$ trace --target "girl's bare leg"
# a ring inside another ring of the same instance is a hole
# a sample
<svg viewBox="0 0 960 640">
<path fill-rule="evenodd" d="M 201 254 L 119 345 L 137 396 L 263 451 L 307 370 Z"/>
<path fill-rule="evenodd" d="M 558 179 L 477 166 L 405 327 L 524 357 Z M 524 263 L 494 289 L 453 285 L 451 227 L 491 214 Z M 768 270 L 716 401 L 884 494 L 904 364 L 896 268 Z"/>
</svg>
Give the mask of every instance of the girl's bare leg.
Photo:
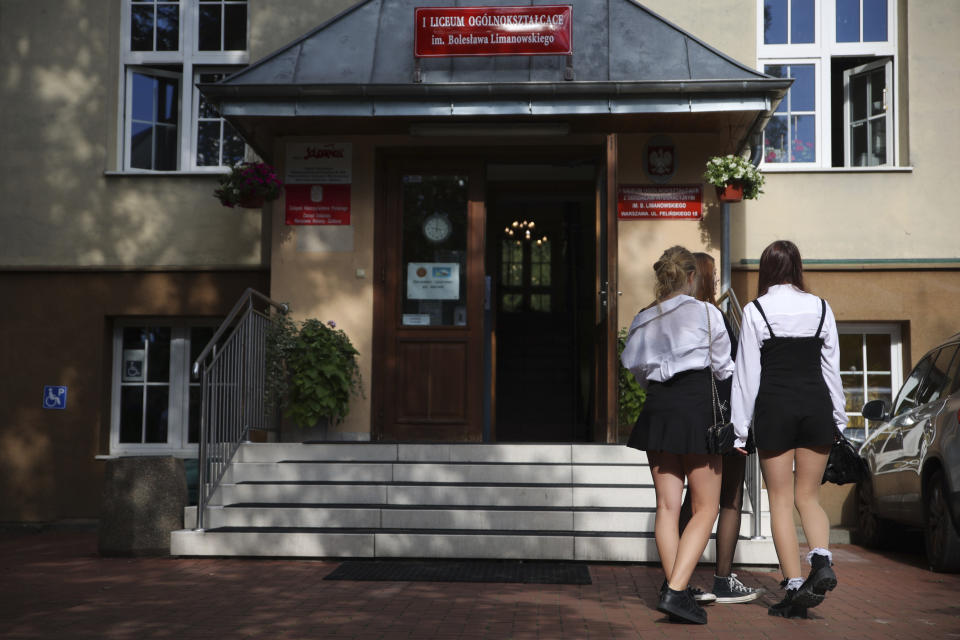
<svg viewBox="0 0 960 640">
<path fill-rule="evenodd" d="M 721 460 L 719 455 L 691 454 L 681 457 L 691 496 L 692 516 L 680 537 L 672 572 L 668 575 L 670 588 L 676 590 L 686 589 L 693 572 L 707 544 L 718 513 L 721 483 Z"/>
<path fill-rule="evenodd" d="M 801 576 L 798 541 L 793 517 L 794 507 L 794 449 L 785 451 L 777 452 L 765 450 L 758 450 L 763 477 L 767 488 L 771 514 L 771 524 L 774 542 L 784 579 L 797 578 Z"/>
<path fill-rule="evenodd" d="M 655 537 L 658 552 L 666 578 L 669 580 L 673 572 L 679 543 L 679 516 L 684 480 L 683 467 L 680 455 L 663 452 L 647 452 L 655 489 L 657 505 L 655 521 Z"/>
</svg>

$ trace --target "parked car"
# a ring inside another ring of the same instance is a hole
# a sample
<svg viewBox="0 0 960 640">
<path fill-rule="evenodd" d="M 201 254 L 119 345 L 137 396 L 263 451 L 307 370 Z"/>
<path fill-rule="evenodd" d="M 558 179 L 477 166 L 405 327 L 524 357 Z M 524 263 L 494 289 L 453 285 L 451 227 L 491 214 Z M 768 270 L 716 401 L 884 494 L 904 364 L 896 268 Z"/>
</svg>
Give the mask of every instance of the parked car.
<svg viewBox="0 0 960 640">
<path fill-rule="evenodd" d="M 870 430 L 870 435 L 859 449 L 866 462 L 870 473 L 858 486 L 858 532 L 862 541 L 870 545 L 882 545 L 898 525 L 923 529 L 927 559 L 935 571 L 960 571 L 960 422 L 960 332 L 923 356 L 906 379 L 891 408 L 884 400 L 874 400 L 863 406 L 862 414 L 866 419 L 883 423 Z"/>
</svg>

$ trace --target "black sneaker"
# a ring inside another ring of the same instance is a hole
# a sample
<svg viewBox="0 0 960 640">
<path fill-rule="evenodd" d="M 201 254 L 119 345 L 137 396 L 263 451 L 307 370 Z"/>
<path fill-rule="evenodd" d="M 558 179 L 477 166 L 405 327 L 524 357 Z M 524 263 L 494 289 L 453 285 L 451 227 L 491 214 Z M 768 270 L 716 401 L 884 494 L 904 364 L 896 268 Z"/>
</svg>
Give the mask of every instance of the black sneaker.
<svg viewBox="0 0 960 640">
<path fill-rule="evenodd" d="M 712 593 L 705 592 L 697 587 L 688 586 L 687 590 L 695 601 L 702 604 L 707 604 L 715 602 L 717 600 L 717 596 Z"/>
<path fill-rule="evenodd" d="M 805 607 L 814 607 L 823 602 L 826 592 L 834 589 L 837 584 L 837 577 L 831 566 L 831 562 L 827 556 L 819 554 L 814 554 L 811 559 L 811 571 L 809 576 L 799 588 L 794 599 L 796 604 Z"/>
<path fill-rule="evenodd" d="M 711 593 L 707 593 L 698 588 L 689 586 L 686 590 L 696 602 L 707 604 L 714 602 L 717 599 L 715 595 Z M 668 588 L 668 582 L 665 578 L 659 590 L 659 595 L 661 599 Z"/>
<path fill-rule="evenodd" d="M 677 591 L 667 588 L 660 600 L 656 609 L 669 615 L 671 621 L 698 624 L 707 624 L 707 615 L 704 609 L 695 602 L 689 590 Z"/>
<path fill-rule="evenodd" d="M 807 619 L 807 607 L 801 606 L 794 602 L 798 589 L 788 589 L 782 601 L 769 607 L 768 611 L 768 615 L 786 618 L 794 618 Z M 785 587 L 786 580 L 780 584 Z"/>
<path fill-rule="evenodd" d="M 756 589 L 747 587 L 738 580 L 736 573 L 732 573 L 726 577 L 714 576 L 713 594 L 717 603 L 743 603 L 752 601 L 758 598 L 765 591 L 762 589 Z"/>
</svg>

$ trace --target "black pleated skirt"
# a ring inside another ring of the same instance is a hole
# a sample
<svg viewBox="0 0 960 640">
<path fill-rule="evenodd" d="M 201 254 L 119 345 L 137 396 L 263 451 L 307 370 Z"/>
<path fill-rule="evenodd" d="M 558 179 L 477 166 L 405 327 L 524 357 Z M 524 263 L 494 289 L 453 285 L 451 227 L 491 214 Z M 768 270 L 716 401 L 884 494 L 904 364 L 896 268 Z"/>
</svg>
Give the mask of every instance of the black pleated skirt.
<svg viewBox="0 0 960 640">
<path fill-rule="evenodd" d="M 705 369 L 681 372 L 663 383 L 649 382 L 644 407 L 627 443 L 629 447 L 645 451 L 660 451 L 678 454 L 708 454 L 706 434 L 707 428 L 714 423 L 712 393 L 710 380 L 711 370 Z"/>
</svg>

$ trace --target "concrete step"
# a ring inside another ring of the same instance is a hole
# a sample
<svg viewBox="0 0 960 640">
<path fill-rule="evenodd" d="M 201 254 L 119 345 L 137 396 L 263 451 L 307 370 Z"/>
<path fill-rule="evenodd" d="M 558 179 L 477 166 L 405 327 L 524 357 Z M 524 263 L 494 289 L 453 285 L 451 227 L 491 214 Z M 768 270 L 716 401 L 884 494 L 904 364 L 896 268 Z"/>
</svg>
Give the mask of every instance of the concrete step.
<svg viewBox="0 0 960 640">
<path fill-rule="evenodd" d="M 208 511 L 206 527 L 212 529 L 223 527 L 310 528 L 366 528 L 440 530 L 447 529 L 557 531 L 634 533 L 653 531 L 655 514 L 654 508 L 607 511 L 584 509 L 519 509 L 399 507 L 384 505 L 301 506 L 289 505 L 258 505 L 213 508 Z M 740 536 L 752 537 L 752 521 L 747 513 L 741 518 Z M 765 516 L 762 521 L 762 535 L 771 536 L 769 518 Z M 195 525 L 195 508 L 188 514 L 186 526 L 191 527 Z"/>
<path fill-rule="evenodd" d="M 649 562 L 658 561 L 653 536 L 656 499 L 645 454 L 620 445 L 555 444 L 456 444 L 344 443 L 270 444 L 248 443 L 241 447 L 206 511 L 205 530 L 175 532 L 170 548 L 175 555 L 214 555 L 342 557 L 509 558 Z M 748 564 L 776 564 L 771 538 L 752 540 L 753 516 L 744 513 L 737 562 Z M 766 494 L 762 494 L 761 534 L 770 536 Z M 196 526 L 196 508 L 185 512 L 186 526 Z M 713 558 L 713 542 L 704 553 L 705 562 Z"/>
<path fill-rule="evenodd" d="M 633 487 L 590 485 L 521 485 L 481 486 L 454 484 L 356 484 L 291 482 L 293 483 L 255 483 L 221 484 L 220 489 L 221 504 L 250 503 L 355 504 L 385 503 L 391 505 L 450 505 L 516 507 L 617 507 L 630 508 L 655 504 L 655 493 L 652 486 L 637 486 Z"/>
<path fill-rule="evenodd" d="M 358 461 L 377 462 L 493 463 L 509 464 L 520 463 L 565 464 L 647 464 L 645 453 L 621 445 L 573 444 L 435 444 L 329 443 L 310 444 L 294 443 L 244 443 L 236 454 L 234 462 L 324 461 L 345 463 Z"/>
<path fill-rule="evenodd" d="M 658 556 L 652 534 L 588 535 L 554 532 L 541 532 L 522 534 L 514 532 L 425 532 L 358 530 L 334 531 L 320 529 L 306 530 L 262 529 L 220 529 L 204 531 L 182 530 L 171 533 L 171 554 L 175 556 L 222 556 L 227 555 L 281 557 L 452 558 L 554 560 L 574 560 L 596 562 L 658 562 Z M 739 542 L 734 562 L 738 564 L 777 564 L 776 554 L 770 542 L 745 539 Z M 701 558 L 702 562 L 715 562 L 715 548 L 712 539 Z"/>
</svg>

